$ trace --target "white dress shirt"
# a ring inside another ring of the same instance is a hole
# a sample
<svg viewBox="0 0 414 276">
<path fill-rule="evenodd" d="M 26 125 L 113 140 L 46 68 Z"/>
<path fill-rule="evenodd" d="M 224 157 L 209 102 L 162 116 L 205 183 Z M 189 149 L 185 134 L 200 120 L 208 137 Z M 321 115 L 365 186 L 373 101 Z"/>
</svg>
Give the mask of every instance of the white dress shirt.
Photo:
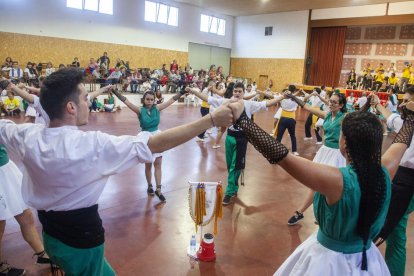
<svg viewBox="0 0 414 276">
<path fill-rule="evenodd" d="M 34 100 L 33 104 L 31 104 L 29 105 L 35 109 L 37 113 L 35 119 L 35 124 L 42 124 L 46 126 L 48 126 L 50 122 L 49 116 L 48 115 L 42 107 L 40 103 L 40 100 L 38 96 L 34 95 L 33 96 Z"/>
<path fill-rule="evenodd" d="M 293 112 L 297 110 L 298 104 L 294 101 L 290 99 L 283 99 L 280 104 L 282 109 L 286 111 Z"/>
<path fill-rule="evenodd" d="M 367 97 L 360 97 L 359 99 L 358 97 L 357 103 L 360 109 L 361 108 L 367 103 Z"/>
<path fill-rule="evenodd" d="M 114 136 L 98 131 L 81 131 L 75 126 L 66 126 L 54 128 L 49 128 L 39 124 L 23 124 L 17 125 L 8 120 L 0 120 L 0 144 L 5 145 L 8 151 L 12 151 L 21 159 L 24 166 L 22 171 L 23 175 L 22 191 L 24 202 L 38 210 L 55 211 L 63 211 L 89 207 L 96 204 L 110 176 L 124 171 L 141 163 L 152 162 L 152 153 L 147 145 L 150 136 L 149 132 L 143 132 L 136 136 Z"/>
<path fill-rule="evenodd" d="M 409 168 L 414 169 L 414 139 L 413 139 L 410 145 L 405 152 L 400 162 L 400 166 L 401 166 Z M 393 113 L 387 120 L 387 126 L 392 129 L 396 132 L 399 132 L 403 124 L 403 120 L 401 119 L 400 115 Z"/>
<path fill-rule="evenodd" d="M 263 110 L 267 110 L 266 101 L 262 101 L 260 102 L 248 100 L 243 100 L 246 114 L 247 114 L 248 118 L 251 118 L 253 114 L 259 111 Z M 230 100 L 226 98 L 217 98 L 213 96 L 209 96 L 208 99 L 208 103 L 215 108 L 219 107 L 222 104 Z M 233 125 L 228 128 L 234 131 L 238 131 L 238 129 L 234 129 Z"/>
</svg>

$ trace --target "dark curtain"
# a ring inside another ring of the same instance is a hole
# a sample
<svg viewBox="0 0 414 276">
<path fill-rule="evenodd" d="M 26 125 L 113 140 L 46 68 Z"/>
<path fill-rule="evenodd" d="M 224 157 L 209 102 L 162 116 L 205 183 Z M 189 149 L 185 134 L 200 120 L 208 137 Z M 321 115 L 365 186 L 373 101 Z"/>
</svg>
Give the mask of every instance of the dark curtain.
<svg viewBox="0 0 414 276">
<path fill-rule="evenodd" d="M 308 75 L 307 80 L 307 84 L 312 85 L 317 85 L 338 86 L 341 71 L 347 27 L 329 27 L 325 28 L 312 28 L 311 35 L 310 48 L 307 65 L 307 71 Z M 308 61 L 310 57 L 312 61 Z"/>
</svg>

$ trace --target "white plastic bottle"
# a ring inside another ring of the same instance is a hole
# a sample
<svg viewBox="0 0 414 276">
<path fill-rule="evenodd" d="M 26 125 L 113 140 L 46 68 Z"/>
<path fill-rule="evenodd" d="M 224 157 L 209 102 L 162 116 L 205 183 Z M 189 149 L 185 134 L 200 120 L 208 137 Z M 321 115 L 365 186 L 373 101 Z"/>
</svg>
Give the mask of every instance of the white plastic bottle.
<svg viewBox="0 0 414 276">
<path fill-rule="evenodd" d="M 194 234 L 193 234 L 190 241 L 190 250 L 192 254 L 193 252 L 193 255 L 196 251 L 196 239 Z"/>
</svg>

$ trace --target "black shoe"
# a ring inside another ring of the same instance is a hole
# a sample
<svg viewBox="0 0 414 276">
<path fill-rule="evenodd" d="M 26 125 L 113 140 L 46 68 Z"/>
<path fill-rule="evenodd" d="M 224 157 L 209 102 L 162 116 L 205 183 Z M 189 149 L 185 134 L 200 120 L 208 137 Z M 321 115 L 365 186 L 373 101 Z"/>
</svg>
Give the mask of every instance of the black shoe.
<svg viewBox="0 0 414 276">
<path fill-rule="evenodd" d="M 299 221 L 300 220 L 304 218 L 303 213 L 301 213 L 297 211 L 295 211 L 295 215 L 291 217 L 288 221 L 288 225 L 294 225 L 298 223 Z"/>
<path fill-rule="evenodd" d="M 46 255 L 45 251 L 43 251 L 39 253 L 35 253 L 33 256 L 33 257 L 37 256 L 37 258 L 36 263 L 39 264 L 49 264 L 51 263 L 50 258 Z"/>
<path fill-rule="evenodd" d="M 225 195 L 222 202 L 223 205 L 228 205 L 232 203 L 232 199 L 231 201 L 232 196 L 226 195 Z"/>
<path fill-rule="evenodd" d="M 166 199 L 162 193 L 157 190 L 156 189 L 155 194 L 159 199 L 161 202 L 166 202 Z"/>
<path fill-rule="evenodd" d="M 154 196 L 154 191 L 152 186 L 148 186 L 147 190 L 147 194 L 151 196 Z"/>
<path fill-rule="evenodd" d="M 6 263 L 1 263 L 0 266 L 0 276 L 18 276 L 25 275 L 26 271 L 23 269 L 15 268 Z"/>
</svg>

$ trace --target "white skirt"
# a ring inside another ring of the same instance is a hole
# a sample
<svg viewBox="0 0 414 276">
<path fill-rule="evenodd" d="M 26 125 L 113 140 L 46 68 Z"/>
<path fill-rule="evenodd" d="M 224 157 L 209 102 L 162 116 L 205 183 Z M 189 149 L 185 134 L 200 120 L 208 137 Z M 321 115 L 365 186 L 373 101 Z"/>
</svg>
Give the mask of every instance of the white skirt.
<svg viewBox="0 0 414 276">
<path fill-rule="evenodd" d="M 315 156 L 313 160 L 313 162 L 321 164 L 329 165 L 338 168 L 347 166 L 346 165 L 346 161 L 344 157 L 341 153 L 339 149 L 335 149 L 327 147 L 328 146 L 323 145 L 318 151 Z"/>
<path fill-rule="evenodd" d="M 318 276 L 323 275 L 336 276 L 358 276 L 356 275 L 366 276 L 370 275 L 375 276 L 390 275 L 390 273 L 384 259 L 376 246 L 372 242 L 370 249 L 367 251 L 368 271 L 361 271 L 362 253 L 345 254 L 331 250 L 321 245 L 317 240 L 315 232 L 309 238 L 296 248 L 296 249 L 279 268 L 274 275 L 281 276 L 293 275 L 302 276 Z"/>
<path fill-rule="evenodd" d="M 30 117 L 35 117 L 37 116 L 37 112 L 36 111 L 33 107 L 29 105 L 26 110 L 25 114 L 26 118 L 27 116 Z"/>
<path fill-rule="evenodd" d="M 153 158 L 152 162 L 154 162 L 156 158 L 161 157 L 162 157 L 163 153 L 155 153 L 153 154 Z M 152 135 L 150 136 L 154 136 L 156 134 L 161 133 L 161 130 L 158 129 L 158 130 L 152 132 L 148 132 Z"/>
<path fill-rule="evenodd" d="M 22 174 L 15 164 L 10 160 L 7 164 L 0 167 L 0 220 L 6 220 L 11 218 L 24 212 L 24 210 L 28 209 L 27 205 L 23 201 L 21 189 L 22 181 Z"/>
</svg>

